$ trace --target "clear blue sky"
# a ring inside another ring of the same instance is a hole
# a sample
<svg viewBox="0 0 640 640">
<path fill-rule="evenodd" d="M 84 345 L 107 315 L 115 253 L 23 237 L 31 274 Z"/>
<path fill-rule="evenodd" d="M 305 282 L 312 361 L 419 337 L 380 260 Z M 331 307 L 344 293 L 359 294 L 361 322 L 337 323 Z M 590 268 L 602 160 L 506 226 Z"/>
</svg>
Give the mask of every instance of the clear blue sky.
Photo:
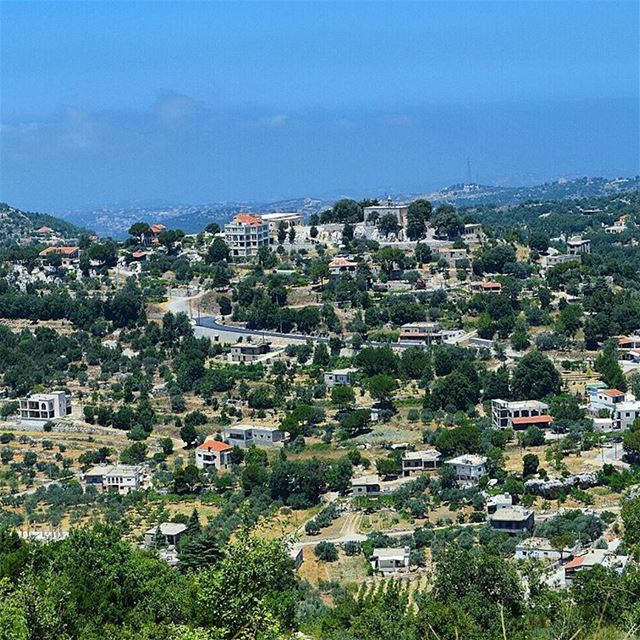
<svg viewBox="0 0 640 640">
<path fill-rule="evenodd" d="M 0 198 L 26 208 L 48 210 L 126 200 L 165 199 L 188 203 L 233 199 L 426 190 L 465 180 L 467 157 L 479 182 L 515 184 L 576 175 L 634 175 L 639 172 L 638 87 L 639 63 L 639 17 L 637 1 L 451 1 L 443 2 L 27 2 L 1 2 Z"/>
</svg>

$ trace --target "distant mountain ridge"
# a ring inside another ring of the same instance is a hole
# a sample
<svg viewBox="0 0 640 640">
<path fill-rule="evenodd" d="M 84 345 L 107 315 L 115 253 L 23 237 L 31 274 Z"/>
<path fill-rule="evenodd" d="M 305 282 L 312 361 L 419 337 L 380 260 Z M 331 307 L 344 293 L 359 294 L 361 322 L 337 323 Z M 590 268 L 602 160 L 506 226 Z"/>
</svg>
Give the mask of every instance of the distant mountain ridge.
<svg viewBox="0 0 640 640">
<path fill-rule="evenodd" d="M 253 212 L 302 211 L 306 216 L 328 209 L 341 197 L 363 198 L 366 194 L 355 195 L 351 194 L 325 198 L 305 197 L 273 201 L 226 201 L 203 204 L 143 203 L 109 205 L 97 208 L 58 212 L 62 218 L 77 225 L 95 230 L 100 236 L 126 237 L 128 228 L 135 222 L 142 221 L 162 223 L 171 228 L 180 228 L 189 233 L 198 232 L 211 222 L 223 224 L 240 211 Z M 428 199 L 437 204 L 447 202 L 459 207 L 483 204 L 508 205 L 529 201 L 556 200 L 605 196 L 640 189 L 640 180 L 637 176 L 633 178 L 582 178 L 570 180 L 561 180 L 533 186 L 510 187 L 470 184 L 456 184 L 434 192 L 412 193 L 391 193 L 396 202 L 409 202 L 420 197 Z"/>
<path fill-rule="evenodd" d="M 32 237 L 36 230 L 44 226 L 49 227 L 58 235 L 65 238 L 76 237 L 85 230 L 63 219 L 47 214 L 23 211 L 4 203 L 0 203 L 0 245 L 6 245 Z"/>
</svg>

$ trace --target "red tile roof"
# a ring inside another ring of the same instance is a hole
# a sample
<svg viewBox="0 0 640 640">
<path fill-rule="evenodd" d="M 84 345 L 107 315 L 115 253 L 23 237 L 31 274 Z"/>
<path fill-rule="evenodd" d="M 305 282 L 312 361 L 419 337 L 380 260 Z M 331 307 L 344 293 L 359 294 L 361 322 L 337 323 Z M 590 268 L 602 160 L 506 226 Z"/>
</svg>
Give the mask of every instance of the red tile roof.
<svg viewBox="0 0 640 640">
<path fill-rule="evenodd" d="M 162 224 L 154 224 L 150 226 L 150 229 L 153 234 L 158 234 L 163 231 L 166 230 L 166 226 Z"/>
<path fill-rule="evenodd" d="M 53 229 L 47 226 L 42 226 L 36 230 L 36 233 L 43 234 L 49 233 L 53 233 L 54 231 Z"/>
<path fill-rule="evenodd" d="M 552 423 L 553 420 L 552 416 L 546 415 L 538 415 L 540 416 L 517 417 L 513 418 L 511 422 L 516 425 L 533 424 L 545 423 L 548 424 Z"/>
<path fill-rule="evenodd" d="M 565 565 L 565 570 L 569 569 L 569 570 L 578 568 L 579 567 L 583 564 L 586 558 L 586 554 L 584 555 L 578 556 L 574 558 L 569 562 Z"/>
<path fill-rule="evenodd" d="M 240 213 L 235 216 L 234 221 L 239 222 L 244 224 L 255 225 L 259 225 L 264 224 L 262 220 L 259 216 L 255 216 L 248 214 Z"/>
<path fill-rule="evenodd" d="M 624 395 L 624 392 L 621 391 L 616 389 L 606 389 L 601 392 L 603 393 L 610 396 L 617 396 Z"/>
<path fill-rule="evenodd" d="M 78 252 L 78 247 L 57 246 L 55 247 L 48 247 L 41 251 L 38 255 L 44 256 L 54 254 L 73 255 Z"/>
<path fill-rule="evenodd" d="M 212 451 L 221 452 L 233 449 L 229 444 L 222 442 L 214 440 L 208 440 L 198 446 L 197 449 L 205 451 Z"/>
</svg>

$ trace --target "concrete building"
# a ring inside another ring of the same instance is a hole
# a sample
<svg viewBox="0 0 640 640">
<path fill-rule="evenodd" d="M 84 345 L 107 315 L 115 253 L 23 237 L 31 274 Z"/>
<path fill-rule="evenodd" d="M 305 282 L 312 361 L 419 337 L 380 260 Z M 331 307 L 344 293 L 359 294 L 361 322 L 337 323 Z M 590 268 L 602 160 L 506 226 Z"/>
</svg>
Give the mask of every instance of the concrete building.
<svg viewBox="0 0 640 640">
<path fill-rule="evenodd" d="M 232 221 L 225 226 L 225 240 L 230 250 L 231 256 L 244 258 L 256 256 L 260 248 L 270 244 L 268 223 L 263 221 L 261 217 L 242 213 L 234 217 Z"/>
<path fill-rule="evenodd" d="M 450 247 L 438 247 L 435 252 L 439 259 L 444 261 L 451 267 L 456 267 L 459 261 L 470 258 L 466 249 L 458 249 Z"/>
<path fill-rule="evenodd" d="M 402 205 L 395 205 L 390 197 L 385 203 L 380 205 L 375 205 L 364 208 L 364 219 L 365 225 L 374 226 L 384 217 L 388 215 L 392 215 L 395 217 L 400 228 L 405 228 L 407 223 L 407 218 L 408 206 Z"/>
<path fill-rule="evenodd" d="M 70 399 L 63 390 L 54 392 L 33 394 L 20 400 L 20 415 L 22 419 L 29 420 L 42 420 L 46 421 L 64 417 L 71 414 L 72 408 Z"/>
<path fill-rule="evenodd" d="M 438 344 L 444 342 L 444 335 L 437 323 L 429 322 L 414 322 L 401 325 L 400 330 L 399 341 L 414 341 L 425 345 Z"/>
<path fill-rule="evenodd" d="M 144 543 L 147 548 L 160 547 L 175 547 L 187 529 L 187 525 L 179 523 L 164 522 L 156 527 L 149 528 L 145 533 L 145 538 Z"/>
<path fill-rule="evenodd" d="M 583 254 L 589 254 L 591 250 L 591 241 L 578 236 L 570 237 L 566 242 L 568 255 L 577 256 Z"/>
<path fill-rule="evenodd" d="M 512 497 L 509 493 L 505 493 L 494 496 L 489 497 L 486 503 L 487 513 L 491 514 L 495 513 L 498 509 L 507 508 L 513 506 L 513 501 Z"/>
<path fill-rule="evenodd" d="M 289 547 L 287 551 L 290 558 L 294 563 L 294 569 L 297 570 L 302 564 L 304 560 L 304 547 L 298 544 L 294 544 Z"/>
<path fill-rule="evenodd" d="M 329 388 L 336 386 L 351 386 L 351 374 L 357 370 L 346 367 L 345 369 L 339 369 L 333 370 L 324 374 L 324 384 Z"/>
<path fill-rule="evenodd" d="M 535 559 L 541 561 L 548 561 L 553 562 L 564 559 L 570 558 L 575 555 L 580 546 L 577 544 L 572 547 L 566 547 L 561 550 L 554 548 L 549 539 L 540 537 L 530 537 L 517 544 L 515 550 L 515 560 Z"/>
<path fill-rule="evenodd" d="M 279 428 L 275 427 L 255 425 L 233 425 L 225 428 L 223 432 L 225 441 L 232 446 L 237 446 L 244 449 L 248 448 L 252 445 L 261 446 L 273 446 L 282 442 L 284 438 L 284 433 Z"/>
<path fill-rule="evenodd" d="M 507 507 L 499 508 L 493 513 L 489 515 L 489 521 L 491 528 L 496 531 L 511 534 L 524 533 L 532 530 L 534 526 L 534 512 L 520 507 L 513 507 Z"/>
<path fill-rule="evenodd" d="M 229 455 L 233 447 L 229 444 L 211 439 L 208 439 L 196 448 L 195 457 L 196 466 L 200 469 L 206 469 L 212 467 L 219 471 L 227 471 L 230 467 L 230 460 Z"/>
<path fill-rule="evenodd" d="M 461 236 L 466 243 L 481 242 L 485 237 L 485 235 L 482 228 L 482 224 L 478 223 L 470 223 L 466 224 L 465 223 Z"/>
<path fill-rule="evenodd" d="M 436 469 L 442 462 L 442 454 L 435 449 L 428 449 L 419 451 L 410 451 L 405 453 L 402 460 L 402 466 L 403 476 L 407 477 L 415 473 L 421 473 L 425 471 L 430 471 Z"/>
<path fill-rule="evenodd" d="M 300 212 L 276 212 L 272 213 L 263 213 L 259 215 L 263 222 L 267 223 L 270 237 L 272 242 L 276 240 L 279 227 L 282 223 L 287 230 L 292 227 L 300 226 L 304 224 L 304 214 Z"/>
<path fill-rule="evenodd" d="M 381 491 L 381 484 L 377 475 L 369 475 L 352 479 L 351 483 L 352 489 L 352 494 L 354 497 L 361 496 L 376 497 L 380 495 Z"/>
<path fill-rule="evenodd" d="M 604 389 L 593 386 L 588 389 L 589 399 L 587 407 L 589 415 L 595 418 L 610 418 L 612 422 L 611 425 L 612 430 L 621 430 L 628 429 L 633 423 L 636 418 L 640 417 L 640 403 L 632 393 L 625 393 L 616 389 Z"/>
<path fill-rule="evenodd" d="M 550 249 L 548 254 L 540 256 L 540 263 L 543 269 L 548 269 L 554 266 L 573 261 L 581 262 L 581 254 L 574 255 L 567 253 L 560 253 L 554 249 Z"/>
<path fill-rule="evenodd" d="M 487 458 L 476 454 L 465 454 L 449 460 L 444 463 L 452 466 L 456 472 L 459 481 L 477 483 L 486 472 L 486 468 Z"/>
<path fill-rule="evenodd" d="M 87 486 L 98 486 L 104 490 L 111 491 L 117 491 L 120 495 L 125 495 L 132 491 L 137 490 L 141 488 L 144 480 L 144 467 L 141 465 L 133 465 L 118 464 L 114 465 L 99 465 L 95 466 L 86 472 L 83 477 Z"/>
<path fill-rule="evenodd" d="M 410 550 L 408 546 L 395 548 L 375 548 L 371 557 L 371 563 L 374 570 L 386 573 L 395 572 L 401 570 L 405 570 L 409 568 L 409 558 Z"/>
<path fill-rule="evenodd" d="M 254 343 L 248 342 L 239 342 L 231 346 L 230 357 L 230 362 L 249 363 L 257 361 L 267 354 L 271 353 L 271 343 L 267 341 L 267 342 Z"/>
<path fill-rule="evenodd" d="M 79 258 L 79 248 L 76 246 L 50 246 L 40 251 L 39 256 L 42 257 L 48 257 L 54 255 L 61 255 L 63 262 L 73 262 Z"/>
<path fill-rule="evenodd" d="M 543 402 L 534 400 L 518 401 L 511 402 L 500 399 L 494 399 L 491 404 L 492 412 L 492 427 L 499 429 L 525 429 L 531 426 L 536 426 L 540 428 L 549 427 L 552 423 L 553 419 L 548 413 L 549 405 Z"/>
</svg>

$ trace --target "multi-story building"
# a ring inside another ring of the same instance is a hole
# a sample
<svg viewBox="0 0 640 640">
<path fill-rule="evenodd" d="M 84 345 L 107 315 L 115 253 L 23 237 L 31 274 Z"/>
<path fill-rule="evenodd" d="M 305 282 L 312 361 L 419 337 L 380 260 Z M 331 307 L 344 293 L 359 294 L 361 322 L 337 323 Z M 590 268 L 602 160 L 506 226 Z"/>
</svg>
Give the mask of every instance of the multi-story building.
<svg viewBox="0 0 640 640">
<path fill-rule="evenodd" d="M 549 405 L 543 402 L 533 400 L 519 401 L 511 402 L 499 399 L 494 399 L 491 404 L 492 410 L 492 425 L 494 428 L 505 429 L 509 428 L 516 429 L 525 429 L 529 427 L 534 426 L 541 428 L 548 427 L 552 424 L 553 419 L 548 413 Z"/>
<path fill-rule="evenodd" d="M 399 341 L 413 341 L 427 345 L 443 343 L 444 336 L 438 324 L 431 322 L 413 322 L 402 325 L 400 329 Z"/>
<path fill-rule="evenodd" d="M 576 256 L 582 254 L 589 254 L 591 250 L 591 241 L 578 236 L 570 237 L 566 242 L 568 255 Z"/>
<path fill-rule="evenodd" d="M 256 256 L 260 248 L 270 244 L 269 233 L 269 225 L 258 216 L 241 213 L 234 217 L 232 221 L 225 226 L 225 240 L 229 248 L 232 257 L 249 257 Z"/>
<path fill-rule="evenodd" d="M 590 415 L 595 418 L 611 418 L 611 428 L 614 430 L 621 430 L 629 428 L 633 423 L 636 418 L 640 417 L 640 403 L 632 393 L 625 393 L 616 389 L 603 389 L 595 387 L 588 388 L 589 398 L 587 408 Z"/>
<path fill-rule="evenodd" d="M 284 437 L 282 430 L 276 427 L 257 425 L 233 425 L 225 428 L 223 432 L 225 441 L 232 446 L 237 446 L 244 449 L 248 448 L 252 445 L 261 446 L 271 446 L 276 445 L 282 442 Z"/>
<path fill-rule="evenodd" d="M 117 464 L 115 465 L 98 465 L 87 471 L 84 475 L 84 480 L 87 485 L 98 486 L 107 491 L 115 491 L 124 496 L 130 492 L 141 488 L 144 480 L 144 467 L 141 465 L 131 465 Z"/>
<path fill-rule="evenodd" d="M 402 464 L 403 476 L 409 476 L 415 473 L 419 473 L 436 469 L 442 462 L 442 454 L 435 449 L 428 449 L 426 450 L 406 452 L 403 457 Z"/>
<path fill-rule="evenodd" d="M 500 294 L 502 291 L 502 284 L 498 282 L 492 281 L 483 281 L 481 282 L 474 282 L 470 284 L 471 290 L 481 293 L 496 294 Z"/>
<path fill-rule="evenodd" d="M 451 465 L 454 469 L 457 475 L 459 481 L 477 483 L 486 472 L 486 468 L 487 458 L 476 454 L 465 454 L 452 459 L 445 462 L 445 464 Z"/>
<path fill-rule="evenodd" d="M 219 471 L 225 471 L 229 469 L 231 464 L 229 455 L 233 447 L 226 443 L 210 439 L 208 439 L 196 448 L 195 455 L 196 466 L 200 469 L 205 469 L 212 467 Z"/>
<path fill-rule="evenodd" d="M 64 391 L 55 391 L 57 392 L 33 394 L 20 400 L 20 414 L 22 419 L 33 420 L 49 420 L 64 417 L 71 414 L 72 408 L 70 400 Z"/>
</svg>

